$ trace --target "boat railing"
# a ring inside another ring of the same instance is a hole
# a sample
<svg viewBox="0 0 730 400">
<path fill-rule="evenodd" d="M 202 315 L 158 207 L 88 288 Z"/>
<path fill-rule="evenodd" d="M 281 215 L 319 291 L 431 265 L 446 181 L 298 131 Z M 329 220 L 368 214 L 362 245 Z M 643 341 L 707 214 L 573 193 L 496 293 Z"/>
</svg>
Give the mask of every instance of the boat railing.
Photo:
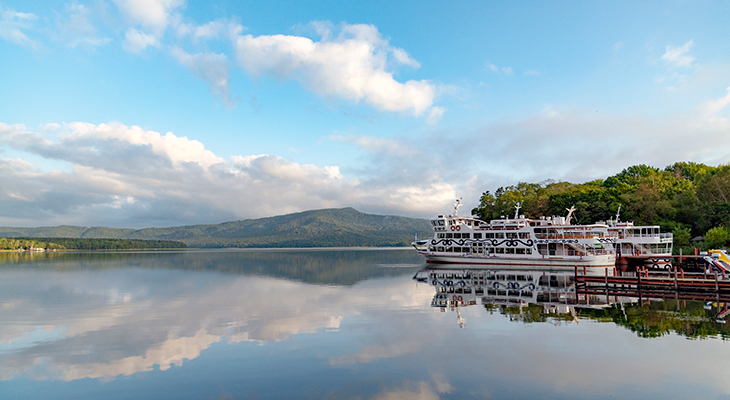
<svg viewBox="0 0 730 400">
<path fill-rule="evenodd" d="M 596 234 L 573 235 L 549 234 L 535 234 L 536 239 L 586 239 L 599 238 L 603 236 Z"/>
</svg>

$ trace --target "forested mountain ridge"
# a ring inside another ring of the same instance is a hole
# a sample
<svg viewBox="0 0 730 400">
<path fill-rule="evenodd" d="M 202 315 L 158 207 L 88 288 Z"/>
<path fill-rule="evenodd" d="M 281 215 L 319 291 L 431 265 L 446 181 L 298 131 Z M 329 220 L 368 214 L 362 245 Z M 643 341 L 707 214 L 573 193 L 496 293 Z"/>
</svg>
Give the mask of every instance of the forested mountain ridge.
<svg viewBox="0 0 730 400">
<path fill-rule="evenodd" d="M 164 228 L 122 229 L 97 227 L 91 228 L 66 226 L 35 228 L 20 228 L 0 227 L 0 237 L 29 237 L 110 238 L 156 240 L 179 240 L 191 247 L 334 247 L 357 246 L 406 246 L 413 240 L 414 234 L 424 237 L 431 235 L 432 231 L 427 220 L 385 215 L 366 214 L 351 208 L 316 210 L 265 218 L 226 222 L 219 224 L 195 225 Z"/>
<path fill-rule="evenodd" d="M 617 174 L 606 178 L 578 184 L 566 182 L 545 181 L 538 183 L 521 182 L 513 186 L 501 187 L 493 194 L 488 191 L 481 196 L 479 206 L 471 210 L 473 214 L 485 220 L 513 214 L 515 202 L 523 201 L 520 213 L 535 218 L 544 215 L 566 215 L 565 209 L 574 205 L 576 222 L 584 224 L 605 220 L 615 215 L 620 204 L 622 221 L 632 221 L 637 225 L 660 225 L 663 231 L 674 233 L 675 249 L 688 245 L 691 237 L 704 235 L 707 247 L 719 247 L 728 245 L 730 235 L 730 164 L 714 167 L 692 162 L 678 162 L 663 169 L 645 165 L 630 166 Z"/>
</svg>

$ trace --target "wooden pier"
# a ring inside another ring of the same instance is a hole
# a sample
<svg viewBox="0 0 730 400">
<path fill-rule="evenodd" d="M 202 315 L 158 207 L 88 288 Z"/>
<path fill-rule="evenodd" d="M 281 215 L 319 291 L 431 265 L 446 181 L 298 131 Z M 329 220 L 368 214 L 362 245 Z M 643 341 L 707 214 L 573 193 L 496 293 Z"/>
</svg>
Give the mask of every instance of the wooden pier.
<svg viewBox="0 0 730 400">
<path fill-rule="evenodd" d="M 640 303 L 646 299 L 657 298 L 671 298 L 679 300 L 696 300 L 708 302 L 730 302 L 730 277 L 723 273 L 711 272 L 686 272 L 682 269 L 671 266 L 666 270 L 651 270 L 645 267 L 637 267 L 634 272 L 624 272 L 616 268 L 606 268 L 604 276 L 592 274 L 587 274 L 585 268 L 575 267 L 575 284 L 576 294 L 579 299 L 582 294 L 587 301 L 589 296 L 603 298 L 610 305 L 612 298 L 616 303 L 619 297 L 631 297 L 638 298 Z"/>
</svg>

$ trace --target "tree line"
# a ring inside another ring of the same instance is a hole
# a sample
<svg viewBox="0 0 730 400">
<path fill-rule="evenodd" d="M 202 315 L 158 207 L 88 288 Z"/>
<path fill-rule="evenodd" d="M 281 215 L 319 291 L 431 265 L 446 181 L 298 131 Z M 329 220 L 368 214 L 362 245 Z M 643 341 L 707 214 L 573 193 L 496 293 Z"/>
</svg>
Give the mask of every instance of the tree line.
<svg viewBox="0 0 730 400">
<path fill-rule="evenodd" d="M 127 250 L 158 249 L 187 248 L 185 243 L 177 241 L 161 240 L 142 240 L 120 239 L 92 239 L 70 238 L 0 238 L 0 250 L 21 250 L 30 251 L 34 249 L 53 250 Z"/>
<path fill-rule="evenodd" d="M 633 221 L 635 225 L 659 225 L 663 231 L 674 233 L 675 252 L 682 248 L 691 250 L 690 239 L 697 236 L 704 236 L 703 247 L 708 248 L 726 247 L 730 242 L 730 164 L 714 167 L 699 163 L 687 162 L 678 162 L 663 169 L 641 164 L 629 167 L 617 174 L 606 178 L 578 184 L 548 180 L 537 183 L 520 182 L 516 185 L 498 188 L 494 193 L 484 192 L 480 198 L 479 205 L 471 213 L 486 221 L 512 215 L 516 202 L 522 202 L 520 213 L 532 218 L 554 215 L 565 215 L 567 207 L 576 206 L 575 223 L 585 224 L 606 220 L 616 214 L 620 205 L 622 221 Z"/>
</svg>

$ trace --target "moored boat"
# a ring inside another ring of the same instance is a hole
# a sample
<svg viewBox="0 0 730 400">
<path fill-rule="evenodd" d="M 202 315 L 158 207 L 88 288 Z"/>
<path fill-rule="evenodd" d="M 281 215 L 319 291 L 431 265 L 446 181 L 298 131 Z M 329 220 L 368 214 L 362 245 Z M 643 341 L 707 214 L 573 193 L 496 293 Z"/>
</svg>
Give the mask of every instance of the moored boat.
<svg viewBox="0 0 730 400">
<path fill-rule="evenodd" d="M 413 244 L 417 251 L 424 256 L 429 263 L 494 265 L 504 268 L 551 268 L 564 269 L 577 267 L 613 267 L 615 263 L 614 243 L 617 238 L 609 236 L 607 224 L 571 225 L 570 221 L 575 208 L 568 209 L 567 217 L 556 216 L 531 219 L 519 214 L 521 204 L 517 203 L 514 218 L 505 217 L 486 222 L 473 217 L 459 217 L 458 212 L 461 202 L 457 199 L 453 215 L 440 215 L 430 220 L 434 233 L 433 238 L 426 243 L 421 242 Z"/>
<path fill-rule="evenodd" d="M 616 238 L 615 249 L 618 258 L 627 257 L 642 257 L 646 259 L 645 264 L 655 266 L 671 264 L 671 259 L 673 248 L 673 233 L 662 233 L 659 225 L 648 225 L 636 226 L 630 221 L 619 221 L 620 205 L 615 218 L 607 221 L 609 236 Z M 597 223 L 604 223 L 601 220 Z"/>
</svg>

